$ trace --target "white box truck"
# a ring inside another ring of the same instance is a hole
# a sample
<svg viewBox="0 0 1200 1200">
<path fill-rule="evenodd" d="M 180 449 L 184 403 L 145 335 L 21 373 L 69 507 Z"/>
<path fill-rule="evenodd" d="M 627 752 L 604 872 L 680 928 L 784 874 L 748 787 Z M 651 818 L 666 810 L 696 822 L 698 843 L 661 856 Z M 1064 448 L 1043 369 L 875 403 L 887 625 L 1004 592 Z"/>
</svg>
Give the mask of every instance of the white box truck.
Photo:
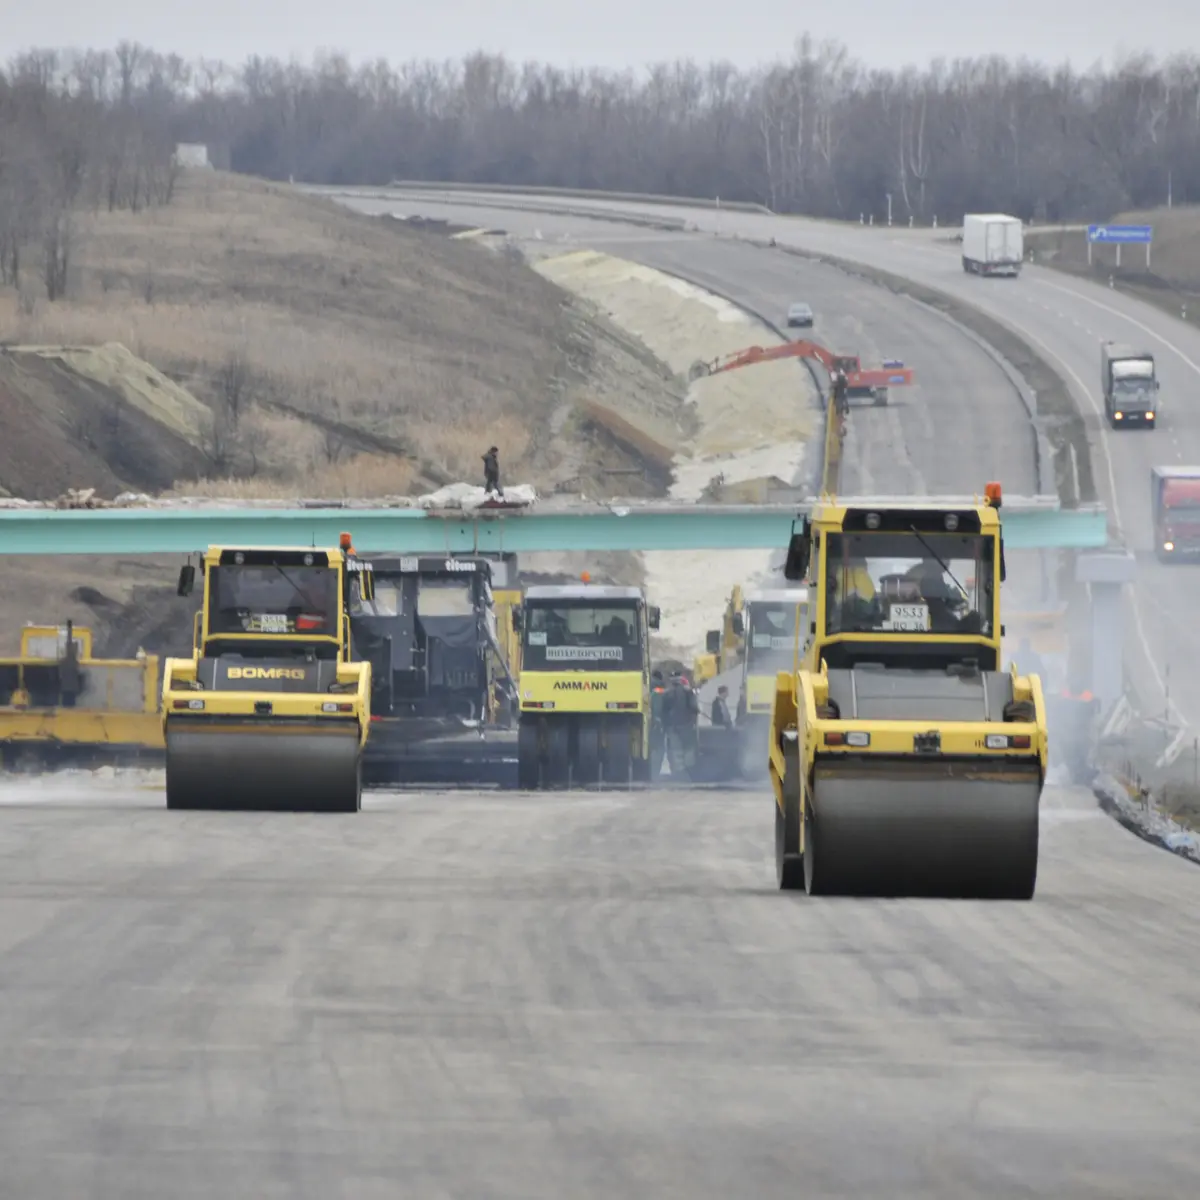
<svg viewBox="0 0 1200 1200">
<path fill-rule="evenodd" d="M 962 264 L 965 272 L 986 275 L 1018 276 L 1023 258 L 1023 228 L 1020 219 L 1002 214 L 966 214 L 963 219 Z"/>
</svg>

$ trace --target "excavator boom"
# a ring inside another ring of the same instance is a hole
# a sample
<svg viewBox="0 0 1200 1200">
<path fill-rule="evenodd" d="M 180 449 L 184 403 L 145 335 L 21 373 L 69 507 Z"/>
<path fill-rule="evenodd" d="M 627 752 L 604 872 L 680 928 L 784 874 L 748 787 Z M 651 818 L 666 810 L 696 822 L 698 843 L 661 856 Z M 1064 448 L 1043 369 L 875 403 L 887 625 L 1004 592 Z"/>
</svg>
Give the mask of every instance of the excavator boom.
<svg viewBox="0 0 1200 1200">
<path fill-rule="evenodd" d="M 852 389 L 882 388 L 911 385 L 914 381 L 913 369 L 901 366 L 862 369 L 857 356 L 838 355 L 816 342 L 802 339 L 769 347 L 754 346 L 720 357 L 709 362 L 696 362 L 689 375 L 695 379 L 765 362 L 794 358 L 807 358 L 817 360 L 830 373 L 840 368 L 845 374 L 847 386 Z"/>
</svg>

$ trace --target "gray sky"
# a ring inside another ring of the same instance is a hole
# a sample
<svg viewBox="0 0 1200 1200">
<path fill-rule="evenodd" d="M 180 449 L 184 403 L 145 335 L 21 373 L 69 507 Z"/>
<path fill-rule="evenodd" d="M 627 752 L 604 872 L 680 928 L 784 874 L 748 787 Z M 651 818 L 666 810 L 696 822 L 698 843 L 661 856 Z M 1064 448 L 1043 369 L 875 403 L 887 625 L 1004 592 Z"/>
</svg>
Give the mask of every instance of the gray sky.
<svg viewBox="0 0 1200 1200">
<path fill-rule="evenodd" d="M 940 0 L 843 0 L 811 6 L 800 0 L 413 0 L 83 0 L 1 0 L 0 58 L 33 46 L 60 45 L 107 47 L 126 37 L 165 51 L 239 61 L 252 52 L 307 60 L 320 49 L 344 50 L 354 61 L 381 56 L 391 60 L 457 57 L 479 48 L 566 65 L 637 66 L 662 58 L 729 59 L 742 66 L 778 57 L 802 31 L 843 41 L 857 59 L 879 66 L 924 63 L 936 56 L 1017 55 L 1085 67 L 1099 59 L 1111 60 L 1119 45 L 1160 53 L 1200 49 L 1200 25 L 1193 0 L 977 0 L 956 4 Z"/>
</svg>

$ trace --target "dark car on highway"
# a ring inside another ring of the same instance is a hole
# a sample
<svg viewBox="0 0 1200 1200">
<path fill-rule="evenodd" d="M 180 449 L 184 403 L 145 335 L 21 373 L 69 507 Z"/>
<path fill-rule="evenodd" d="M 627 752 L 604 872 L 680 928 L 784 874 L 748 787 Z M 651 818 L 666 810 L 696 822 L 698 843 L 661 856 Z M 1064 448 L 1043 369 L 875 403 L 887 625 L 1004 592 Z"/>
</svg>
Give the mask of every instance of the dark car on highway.
<svg viewBox="0 0 1200 1200">
<path fill-rule="evenodd" d="M 788 328 L 797 326 L 811 328 L 814 324 L 814 314 L 810 304 L 798 302 L 790 306 L 787 313 L 787 324 Z"/>
</svg>

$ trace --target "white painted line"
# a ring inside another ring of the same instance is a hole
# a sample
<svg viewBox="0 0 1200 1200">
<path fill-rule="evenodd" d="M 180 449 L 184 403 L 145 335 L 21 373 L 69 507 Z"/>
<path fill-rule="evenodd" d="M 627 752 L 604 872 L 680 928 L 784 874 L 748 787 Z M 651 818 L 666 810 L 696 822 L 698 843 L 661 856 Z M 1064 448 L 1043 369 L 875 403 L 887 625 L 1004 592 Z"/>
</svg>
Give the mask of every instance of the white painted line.
<svg viewBox="0 0 1200 1200">
<path fill-rule="evenodd" d="M 1044 341 L 1029 330 L 1017 330 L 1038 346 L 1064 370 L 1100 420 L 1100 442 L 1106 465 L 1112 500 L 1112 508 L 1118 534 L 1123 539 L 1124 535 L 1117 488 L 1107 432 L 1104 426 L 1104 417 L 1100 406 L 1083 381 L 1070 365 Z M 1183 727 L 1186 723 L 1173 701 L 1168 700 L 1165 682 L 1155 662 L 1146 632 L 1137 588 L 1131 590 L 1131 596 L 1135 627 L 1148 665 L 1156 682 L 1166 701 L 1168 713 Z"/>
<path fill-rule="evenodd" d="M 1138 319 L 1112 306 L 1091 297 L 1083 293 L 1046 280 L 1037 280 L 1039 284 L 1059 291 L 1076 299 L 1081 300 L 1132 324 L 1180 357 L 1193 371 L 1200 375 L 1200 366 L 1175 344 Z"/>
</svg>

